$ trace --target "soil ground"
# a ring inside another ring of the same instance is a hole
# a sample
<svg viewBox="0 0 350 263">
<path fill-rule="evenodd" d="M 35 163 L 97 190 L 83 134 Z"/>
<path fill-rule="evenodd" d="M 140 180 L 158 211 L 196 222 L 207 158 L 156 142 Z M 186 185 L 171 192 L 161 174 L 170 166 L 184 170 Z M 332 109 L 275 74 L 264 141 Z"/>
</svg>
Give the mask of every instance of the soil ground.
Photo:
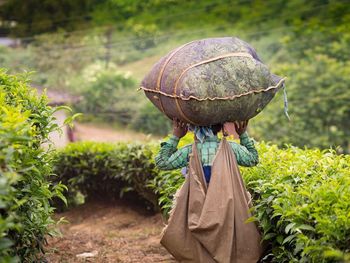
<svg viewBox="0 0 350 263">
<path fill-rule="evenodd" d="M 70 223 L 64 224 L 60 224 L 59 228 L 62 234 L 60 237 L 48 238 L 48 244 L 46 247 L 46 258 L 49 263 L 78 263 L 82 262 L 105 263 L 131 262 L 144 263 L 153 263 L 160 262 L 169 263 L 176 262 L 172 257 L 159 243 L 160 238 L 160 234 L 164 226 L 163 220 L 161 214 L 150 214 L 141 207 L 136 206 L 125 201 L 118 200 L 113 202 L 98 201 L 86 203 L 62 213 L 56 213 L 54 217 L 57 220 L 63 216 Z M 106 125 L 93 123 L 80 123 L 75 125 L 77 139 L 83 141 L 113 142 L 124 141 L 146 141 L 156 138 L 132 131 L 118 130 Z"/>
<path fill-rule="evenodd" d="M 151 214 L 143 209 L 119 200 L 112 203 L 102 202 L 103 201 L 90 202 L 62 213 L 57 213 L 54 218 L 58 219 L 63 216 L 69 223 L 60 225 L 60 229 L 62 233 L 61 237 L 48 238 L 48 245 L 46 248 L 46 255 L 48 262 L 72 263 L 87 262 L 101 263 L 130 262 L 148 263 L 159 262 L 176 262 L 172 257 L 159 243 L 159 237 L 164 225 L 161 214 Z M 90 257 L 84 257 L 83 253 L 90 253 Z"/>
<path fill-rule="evenodd" d="M 98 124 L 80 123 L 76 123 L 75 126 L 76 139 L 80 141 L 84 141 L 107 142 L 130 141 L 148 141 L 157 137 L 155 137 L 129 130 L 117 130 L 105 124 Z"/>
</svg>

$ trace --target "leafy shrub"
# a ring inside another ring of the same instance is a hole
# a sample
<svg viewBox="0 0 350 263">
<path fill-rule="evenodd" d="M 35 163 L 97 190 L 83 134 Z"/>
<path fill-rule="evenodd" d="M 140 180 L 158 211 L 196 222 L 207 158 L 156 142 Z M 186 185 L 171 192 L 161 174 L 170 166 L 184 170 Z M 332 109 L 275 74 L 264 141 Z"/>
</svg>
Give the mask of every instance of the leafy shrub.
<svg viewBox="0 0 350 263">
<path fill-rule="evenodd" d="M 6 74 L 5 70 L 0 69 L 0 191 L 0 262 L 38 262 L 40 255 L 43 250 L 43 245 L 46 241 L 45 236 L 56 234 L 51 225 L 56 222 L 51 218 L 54 208 L 50 206 L 49 200 L 56 196 L 64 199 L 62 192 L 64 186 L 59 183 L 54 187 L 46 180 L 51 173 L 51 166 L 52 158 L 49 151 L 45 150 L 41 147 L 42 143 L 47 142 L 49 132 L 58 129 L 57 125 L 52 122 L 54 109 L 47 106 L 47 100 L 45 96 L 39 96 L 28 87 L 26 76 L 15 76 Z"/>
<path fill-rule="evenodd" d="M 350 196 L 350 155 L 336 155 L 333 151 L 309 150 L 304 150 L 294 147 L 289 147 L 283 151 L 275 146 L 259 143 L 260 163 L 257 167 L 243 170 L 243 174 L 248 187 L 255 199 L 255 216 L 262 228 L 264 239 L 270 242 L 270 251 L 266 257 L 266 262 L 330 262 L 350 260 L 350 250 L 349 246 L 350 234 L 349 200 Z"/>
<path fill-rule="evenodd" d="M 157 35 L 159 35 L 159 30 L 156 24 L 147 24 L 149 25 L 141 24 L 132 24 L 134 25 L 129 26 L 131 31 L 135 37 L 135 41 L 132 42 L 133 46 L 138 50 L 143 50 L 151 48 L 156 46 L 157 42 Z"/>
<path fill-rule="evenodd" d="M 337 155 L 332 151 L 323 151 L 316 149 L 301 149 L 289 146 L 285 149 L 280 149 L 276 146 L 260 142 L 257 146 L 260 156 L 260 163 L 257 167 L 241 169 L 245 182 L 255 201 L 254 216 L 251 220 L 257 220 L 268 246 L 263 262 L 343 262 L 349 260 L 350 214 L 349 202 L 350 198 L 350 155 Z M 179 170 L 169 171 L 160 171 L 154 167 L 153 157 L 159 151 L 159 146 L 153 144 L 139 145 L 130 145 L 121 143 L 116 145 L 109 145 L 97 143 L 77 143 L 59 153 L 67 157 L 59 159 L 61 163 L 57 171 L 65 171 L 61 176 L 62 180 L 67 177 L 66 183 L 70 185 L 79 182 L 80 189 L 86 189 L 91 186 L 96 192 L 100 186 L 104 194 L 111 192 L 116 188 L 119 192 L 120 186 L 134 189 L 136 192 L 144 191 L 143 198 L 154 198 L 153 190 L 165 215 L 170 211 L 174 194 L 183 183 L 184 178 Z M 180 147 L 192 141 L 191 134 L 180 141 Z M 115 178 L 123 179 L 118 182 Z M 122 182 L 126 183 L 118 186 Z"/>
<path fill-rule="evenodd" d="M 67 145 L 65 148 L 58 150 L 56 154 L 54 168 L 57 175 L 53 180 L 63 183 L 68 186 L 68 191 L 65 195 L 67 198 L 68 207 L 76 205 L 76 197 L 80 192 L 88 200 L 105 198 L 110 199 L 115 199 L 124 195 L 124 193 L 129 192 L 133 195 L 138 195 L 155 210 L 159 210 L 158 202 L 161 203 L 165 216 L 171 205 L 171 198 L 174 191 L 180 186 L 183 181 L 183 177 L 179 171 L 161 171 L 155 167 L 154 156 L 159 150 L 159 145 L 152 143 L 143 144 L 137 143 L 115 143 L 77 142 Z M 181 140 L 181 145 L 191 141 L 190 136 L 187 136 Z M 62 202 L 60 201 L 54 204 L 60 209 L 64 209 Z M 157 199 L 161 196 L 160 200 Z"/>
<path fill-rule="evenodd" d="M 172 203 L 174 195 L 179 188 L 180 188 L 184 181 L 184 177 L 179 170 L 172 170 L 168 171 L 160 171 L 153 179 L 148 182 L 148 186 L 154 190 L 158 197 L 158 203 L 161 208 L 163 215 L 167 218 L 170 211 L 172 207 Z"/>
<path fill-rule="evenodd" d="M 97 73 L 87 81 L 87 86 L 82 93 L 83 99 L 77 107 L 78 111 L 82 111 L 84 113 L 95 115 L 109 122 L 116 122 L 125 125 L 130 123 L 130 121 L 137 112 L 139 107 L 139 98 L 137 95 L 136 90 L 137 84 L 135 80 L 126 74 L 109 70 L 104 70 Z"/>
<path fill-rule="evenodd" d="M 261 228 L 264 238 L 268 242 L 269 247 L 263 262 L 341 262 L 350 260 L 350 250 L 349 246 L 350 234 L 350 209 L 349 205 L 350 195 L 350 155 L 337 155 L 331 151 L 312 150 L 308 149 L 304 150 L 294 147 L 289 147 L 283 150 L 274 145 L 260 143 L 257 145 L 260 156 L 260 164 L 253 168 L 241 168 L 248 189 L 252 194 L 255 201 L 255 217 Z M 157 174 L 149 184 L 159 195 L 159 202 L 166 214 L 170 209 L 172 204 L 172 199 L 176 191 L 182 184 L 184 179 L 179 171 L 164 171 Z"/>
<path fill-rule="evenodd" d="M 157 199 L 152 189 L 147 186 L 146 182 L 154 177 L 156 172 L 154 163 L 152 161 L 152 146 L 139 144 L 133 144 L 121 143 L 115 144 L 84 142 L 78 142 L 69 145 L 64 149 L 60 150 L 57 155 L 57 159 L 55 167 L 56 173 L 60 176 L 55 180 L 60 181 L 69 186 L 68 199 L 69 204 L 74 204 L 74 197 L 79 191 L 88 199 L 105 198 L 109 199 L 118 198 L 126 192 L 130 192 L 129 196 L 137 195 L 147 202 L 153 210 L 157 205 Z"/>
<path fill-rule="evenodd" d="M 324 55 L 306 52 L 301 59 L 295 62 L 280 64 L 277 69 L 278 73 L 283 76 L 291 76 L 287 83 L 289 106 L 289 111 L 292 121 L 288 122 L 283 113 L 282 106 L 282 98 L 276 98 L 267 107 L 263 114 L 253 120 L 253 130 L 256 135 L 273 142 L 282 144 L 286 142 L 298 146 L 307 145 L 311 147 L 319 147 L 325 149 L 336 146 L 339 153 L 350 153 L 350 112 L 349 108 L 350 94 L 350 61 L 341 62 L 334 58 Z M 349 50 L 344 46 L 341 50 Z"/>
<path fill-rule="evenodd" d="M 151 102 L 147 101 L 141 109 L 137 113 L 132 122 L 131 127 L 135 130 L 141 131 L 141 132 L 159 135 L 164 135 L 168 134 L 171 128 L 171 121 L 166 117 L 156 108 L 154 106 Z"/>
</svg>

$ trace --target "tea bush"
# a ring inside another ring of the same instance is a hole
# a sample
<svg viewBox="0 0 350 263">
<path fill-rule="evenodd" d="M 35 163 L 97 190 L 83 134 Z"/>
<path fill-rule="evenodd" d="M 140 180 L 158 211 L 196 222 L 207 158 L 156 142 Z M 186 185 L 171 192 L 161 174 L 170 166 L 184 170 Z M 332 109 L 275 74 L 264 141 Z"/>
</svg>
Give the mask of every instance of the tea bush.
<svg viewBox="0 0 350 263">
<path fill-rule="evenodd" d="M 51 216 L 54 210 L 50 205 L 49 200 L 56 196 L 64 199 L 62 192 L 64 186 L 59 183 L 54 186 L 46 180 L 51 173 L 51 166 L 52 158 L 49 150 L 44 150 L 41 143 L 48 142 L 48 133 L 58 128 L 53 122 L 53 108 L 47 106 L 47 97 L 39 96 L 29 87 L 27 78 L 23 76 L 8 75 L 5 70 L 0 69 L 0 189 L 0 262 L 39 262 L 46 241 L 45 236 L 56 234 L 55 229 L 51 226 L 55 223 Z"/>
<path fill-rule="evenodd" d="M 266 253 L 262 262 L 344 262 L 349 261 L 350 223 L 350 155 L 338 155 L 331 150 L 325 151 L 314 149 L 301 149 L 290 146 L 284 149 L 262 142 L 257 145 L 260 156 L 260 163 L 257 167 L 241 169 L 245 182 L 255 201 L 254 216 L 251 220 L 257 220 L 268 246 Z M 111 145 L 96 143 L 76 143 L 61 152 L 62 157 L 57 171 L 65 171 L 60 177 L 68 184 L 78 185 L 86 194 L 89 188 L 97 192 L 103 189 L 102 193 L 117 191 L 122 187 L 130 187 L 147 199 L 153 202 L 154 198 L 153 190 L 165 215 L 169 212 L 172 205 L 172 199 L 177 189 L 182 185 L 184 178 L 179 170 L 171 171 L 160 171 L 155 168 L 153 158 L 159 147 L 153 143 L 144 145 L 132 145 L 120 143 L 115 145 Z M 186 136 L 180 145 L 190 142 L 190 137 Z"/>
<path fill-rule="evenodd" d="M 260 225 L 264 239 L 269 246 L 263 262 L 348 262 L 350 258 L 350 202 L 350 155 L 338 155 L 332 151 L 323 151 L 316 149 L 302 149 L 290 146 L 285 149 L 280 149 L 275 145 L 271 145 L 264 143 L 258 143 L 258 148 L 260 159 L 258 166 L 251 168 L 241 168 L 242 175 L 254 199 L 254 219 Z M 158 173 L 149 185 L 159 194 L 159 203 L 166 212 L 170 210 L 173 196 L 184 180 L 179 171 L 166 172 Z"/>
<path fill-rule="evenodd" d="M 87 199 L 114 199 L 118 198 L 128 192 L 130 197 L 136 194 L 140 198 L 152 209 L 157 208 L 157 198 L 153 190 L 147 186 L 147 181 L 155 176 L 157 171 L 152 161 L 152 145 L 145 145 L 134 143 L 129 144 L 125 143 L 107 144 L 108 143 L 76 142 L 57 152 L 55 170 L 59 177 L 55 179 L 69 186 L 68 198 L 68 202 L 71 206 L 75 204 L 75 197 L 78 192 L 82 193 Z"/>
<path fill-rule="evenodd" d="M 349 245 L 350 237 L 350 155 L 338 155 L 332 151 L 323 151 L 316 149 L 308 149 L 304 150 L 291 146 L 286 149 L 282 150 L 273 145 L 262 143 L 259 145 L 260 163 L 257 167 L 243 170 L 243 175 L 248 187 L 255 199 L 255 217 L 262 229 L 265 240 L 269 241 L 270 247 L 270 252 L 265 258 L 265 262 L 346 262 L 350 260 L 350 249 Z"/>
</svg>

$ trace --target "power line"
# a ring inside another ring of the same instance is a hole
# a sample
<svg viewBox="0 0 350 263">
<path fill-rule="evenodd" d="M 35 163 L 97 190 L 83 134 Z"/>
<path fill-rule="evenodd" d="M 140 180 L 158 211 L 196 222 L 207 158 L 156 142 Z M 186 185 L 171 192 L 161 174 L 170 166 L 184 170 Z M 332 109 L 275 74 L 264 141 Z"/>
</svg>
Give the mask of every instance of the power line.
<svg viewBox="0 0 350 263">
<path fill-rule="evenodd" d="M 196 13 L 200 12 L 201 10 L 206 8 L 212 5 L 213 4 L 202 7 L 198 10 L 176 14 L 164 16 L 165 17 L 156 18 L 156 21 L 165 20 L 167 20 L 172 17 L 179 17 L 185 15 Z M 331 5 L 331 3 L 320 5 L 310 8 L 306 8 L 298 11 L 300 15 L 304 12 L 312 11 Z M 259 23 L 267 21 L 271 19 L 271 15 L 265 15 L 267 16 L 259 17 L 263 19 L 253 20 L 248 21 L 246 22 L 253 23 Z M 57 33 L 67 36 L 91 30 L 92 29 L 86 29 L 84 30 L 74 30 L 76 31 Z M 286 15 L 281 13 L 277 16 L 274 16 L 274 18 L 283 16 L 284 18 L 288 17 L 292 17 L 296 14 L 290 13 Z M 103 28 L 116 29 L 119 27 L 115 26 L 106 25 L 104 26 L 98 27 L 94 27 L 94 29 L 99 28 Z M 37 38 L 34 36 L 32 37 L 28 37 L 18 38 L 21 40 L 33 40 Z M 220 3 L 222 4 L 218 6 L 225 7 L 230 3 Z M 239 3 L 249 2 L 251 0 L 246 0 L 244 1 L 240 1 Z M 342 1 L 344 0 L 339 0 Z"/>
<path fill-rule="evenodd" d="M 128 46 L 128 44 L 132 44 L 136 41 L 142 41 L 153 40 L 157 41 L 171 37 L 178 37 L 195 34 L 206 32 L 210 30 L 219 30 L 225 28 L 229 28 L 229 26 L 224 27 L 220 26 L 214 26 L 210 27 L 207 27 L 196 30 L 182 32 L 176 33 L 169 33 L 154 37 L 155 36 L 144 38 L 139 38 L 131 39 L 123 41 L 116 41 L 109 43 L 109 47 L 115 47 Z M 82 50 L 86 49 L 89 50 L 94 49 L 100 47 L 105 47 L 106 43 L 101 43 L 99 44 L 88 45 L 74 46 L 68 46 L 67 44 L 61 45 L 50 46 L 49 48 L 40 46 L 41 49 L 46 50 L 68 50 L 66 49 L 75 50 Z M 239 33 L 240 36 L 251 37 L 268 33 L 282 31 L 286 29 L 291 29 L 295 27 L 293 24 L 289 26 L 283 26 L 265 30 L 254 31 L 242 33 L 237 31 L 236 34 Z M 305 28 L 309 23 L 305 23 L 301 28 Z M 336 26 L 328 26 L 329 29 Z"/>
<path fill-rule="evenodd" d="M 165 15 L 162 17 L 158 17 L 152 21 L 166 20 L 167 18 L 178 17 L 190 14 L 197 13 L 208 7 L 219 4 L 217 3 L 210 3 L 210 4 L 203 6 L 200 8 L 196 8 L 196 10 L 189 11 L 176 14 Z M 33 23 L 29 23 L 32 25 L 41 25 L 64 22 L 72 20 L 77 20 L 80 18 L 91 18 L 92 14 L 88 15 L 86 15 L 73 17 L 60 20 L 40 21 Z M 90 27 L 89 29 L 70 31 L 72 32 L 64 32 L 61 34 L 73 34 L 79 32 L 83 32 L 91 30 Z M 28 37 L 23 37 L 18 39 L 25 40 L 31 40 L 36 38 L 32 36 Z M 246 3 L 244 2 L 249 2 L 252 0 L 242 0 L 237 3 L 237 4 Z M 112 26 L 108 25 L 104 25 L 106 26 L 100 26 L 100 28 L 109 28 Z M 116 18 L 116 16 L 112 15 L 110 16 L 106 16 L 106 18 Z M 223 2 L 220 4 L 229 4 L 231 3 L 227 3 Z M 117 28 L 115 25 L 113 28 Z M 146 21 L 141 21 L 144 22 Z"/>
<path fill-rule="evenodd" d="M 296 50 L 299 48 L 292 48 L 289 46 L 293 46 L 294 43 L 300 44 L 301 43 L 307 43 L 311 40 L 308 38 L 298 38 L 300 39 L 295 39 L 295 40 L 288 43 L 288 50 Z M 129 54 L 133 52 L 134 51 L 131 51 L 123 53 L 123 55 Z M 100 56 L 91 56 L 91 58 L 97 58 Z M 283 48 L 283 44 L 280 45 L 282 46 L 278 47 L 280 48 L 278 49 Z M 150 49 L 152 48 L 147 48 Z M 87 51 L 89 50 L 84 50 Z M 90 54 L 89 52 L 88 54 Z"/>
<path fill-rule="evenodd" d="M 172 33 L 163 34 L 159 36 L 154 36 L 143 38 L 130 38 L 123 41 L 115 41 L 108 44 L 111 47 L 119 47 L 125 45 L 134 43 L 135 41 L 160 40 L 165 39 L 169 37 L 176 37 L 190 35 L 198 33 L 207 32 L 210 30 L 217 30 L 225 28 L 229 28 L 229 26 L 213 26 L 209 27 L 206 27 L 196 30 L 181 32 L 177 33 L 171 32 Z M 87 50 L 105 46 L 105 43 L 101 44 L 87 45 L 75 46 L 67 47 L 67 44 L 50 46 L 51 47 L 45 50 L 57 50 L 61 49 L 82 50 L 87 49 Z M 291 25 L 289 26 L 283 26 L 265 30 L 254 31 L 242 33 L 241 32 L 239 36 L 250 37 L 257 35 L 261 35 L 265 33 L 275 32 L 282 31 L 286 29 L 290 29 L 295 27 L 295 25 Z M 313 22 L 307 22 L 300 28 L 304 28 Z M 328 26 L 329 29 L 336 26 Z"/>
<path fill-rule="evenodd" d="M 222 7 L 226 7 L 227 5 L 234 6 L 246 3 L 252 2 L 252 0 L 244 0 L 236 1 L 235 3 L 229 2 L 225 1 L 222 1 L 212 2 L 206 5 L 200 7 L 196 7 L 196 9 L 194 10 L 179 13 L 171 14 L 167 14 L 162 17 L 157 17 L 153 20 L 151 21 L 167 20 L 168 18 L 179 17 L 183 16 L 200 12 L 205 9 L 209 7 L 216 7 L 214 6 Z M 72 20 L 77 20 L 80 18 L 91 18 L 93 14 L 91 13 L 87 15 L 85 15 L 77 16 L 63 19 L 61 20 L 53 20 L 54 23 L 64 22 Z M 316 6 L 310 9 L 311 10 L 318 7 L 327 6 L 331 5 L 334 1 L 335 3 L 344 2 L 348 2 L 348 0 L 335 0 L 332 2 L 333 1 L 329 0 L 327 4 Z M 46 21 L 40 21 L 35 23 L 31 23 L 32 25 L 38 23 L 38 24 L 45 23 L 49 23 Z M 117 18 L 115 17 L 117 16 L 113 15 L 108 16 L 107 14 L 106 18 Z M 272 3 L 265 6 L 263 7 L 268 7 L 273 5 Z M 265 17 L 269 17 L 271 16 L 267 16 Z M 287 2 L 283 3 L 286 4 Z"/>
</svg>

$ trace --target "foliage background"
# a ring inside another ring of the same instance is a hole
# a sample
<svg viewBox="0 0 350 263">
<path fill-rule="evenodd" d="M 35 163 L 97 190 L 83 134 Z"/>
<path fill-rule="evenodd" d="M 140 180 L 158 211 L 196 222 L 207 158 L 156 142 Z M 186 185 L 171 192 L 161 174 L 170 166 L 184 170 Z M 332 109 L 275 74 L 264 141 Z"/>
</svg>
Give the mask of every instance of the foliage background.
<svg viewBox="0 0 350 263">
<path fill-rule="evenodd" d="M 0 262 L 39 262 L 46 242 L 46 235 L 56 235 L 55 222 L 51 217 L 54 209 L 50 204 L 50 199 L 57 198 L 65 201 L 62 191 L 67 188 L 59 182 L 54 186 L 47 180 L 52 173 L 52 161 L 51 150 L 42 148 L 42 144 L 48 141 L 48 134 L 58 128 L 54 122 L 53 113 L 55 109 L 47 106 L 47 99 L 45 95 L 39 96 L 34 89 L 29 88 L 27 75 L 18 76 L 8 75 L 5 70 L 0 69 L 0 188 Z"/>
<path fill-rule="evenodd" d="M 242 168 L 242 173 L 248 189 L 252 194 L 254 201 L 254 217 L 250 219 L 257 222 L 267 243 L 267 249 L 262 262 L 346 262 L 350 260 L 350 251 L 348 245 L 350 233 L 349 205 L 348 201 L 350 197 L 350 160 L 349 155 L 338 155 L 333 151 L 327 150 L 323 151 L 316 149 L 302 149 L 290 146 L 282 150 L 275 145 L 262 142 L 257 145 L 260 157 L 260 163 L 255 168 Z M 154 158 L 159 149 L 159 145 L 154 143 L 142 144 L 123 143 L 111 144 L 84 142 L 78 142 L 70 145 L 59 152 L 55 170 L 60 171 L 57 180 L 62 181 L 69 186 L 69 204 L 74 205 L 74 197 L 79 190 L 88 199 L 99 195 L 109 198 L 118 196 L 126 191 L 139 198 L 137 202 L 147 203 L 149 208 L 157 209 L 157 201 L 166 218 L 172 206 L 173 197 L 184 181 L 184 177 L 179 170 L 169 171 L 160 171 L 155 167 Z M 186 144 L 191 141 L 191 134 L 181 140 L 181 145 Z"/>
<path fill-rule="evenodd" d="M 243 0 L 163 1 L 153 0 L 149 1 L 103 0 L 56 1 L 52 0 L 42 1 L 33 0 L 29 1 L 7 0 L 2 4 L 0 14 L 0 34 L 8 34 L 21 39 L 22 45 L 15 49 L 1 48 L 0 61 L 13 71 L 34 70 L 39 72 L 35 80 L 38 84 L 55 89 L 64 89 L 79 94 L 86 92 L 85 87 L 93 86 L 83 73 L 95 64 L 103 65 L 99 70 L 107 73 L 111 71 L 130 72 L 136 89 L 142 78 L 156 61 L 172 49 L 188 41 L 200 38 L 235 35 L 252 44 L 274 73 L 287 77 L 287 90 L 289 97 L 289 107 L 292 120 L 289 124 L 283 116 L 283 104 L 281 98 L 277 98 L 252 123 L 251 133 L 258 139 L 268 139 L 280 145 L 290 143 L 300 146 L 319 147 L 323 148 L 336 147 L 338 152 L 349 152 L 350 109 L 347 105 L 350 100 L 349 79 L 350 3 L 343 0 L 279 1 Z M 164 134 L 168 132 L 169 125 L 162 125 L 165 120 L 158 111 L 154 111 L 150 104 L 141 93 L 133 93 L 127 84 L 125 90 L 127 94 L 126 99 L 131 101 L 123 108 L 129 110 L 133 117 L 126 126 L 147 132 Z M 110 115 L 95 110 L 94 117 L 99 119 L 110 120 Z M 117 110 L 114 118 L 117 123 L 125 125 L 124 117 L 120 117 Z M 114 93 L 114 98 L 118 102 L 118 95 Z M 121 83 L 116 83 L 115 88 L 120 87 Z M 97 86 L 95 92 L 100 92 Z"/>
<path fill-rule="evenodd" d="M 256 168 L 242 171 L 249 187 L 254 194 L 256 205 L 256 216 L 270 245 L 266 262 L 329 262 L 349 260 L 348 240 L 349 236 L 349 157 L 336 154 L 332 151 L 304 150 L 285 145 L 288 143 L 304 147 L 336 148 L 337 153 L 350 153 L 350 92 L 349 85 L 350 3 L 345 0 L 295 0 L 291 1 L 233 0 L 148 1 L 128 0 L 81 0 L 73 1 L 1 0 L 0 17 L 0 35 L 16 38 L 22 43 L 13 47 L 0 47 L 0 66 L 5 66 L 13 72 L 38 71 L 33 78 L 36 85 L 58 90 L 65 90 L 82 96 L 86 99 L 74 106 L 89 117 L 152 133 L 167 134 L 170 124 L 136 89 L 142 78 L 159 58 L 176 47 L 194 39 L 224 36 L 237 36 L 252 44 L 274 73 L 287 77 L 291 123 L 284 118 L 281 94 L 250 124 L 250 133 L 257 139 L 266 139 L 286 148 L 282 151 L 274 145 L 260 144 L 261 165 Z M 62 186 L 52 187 L 45 179 L 52 172 L 46 164 L 51 162 L 50 156 L 38 149 L 38 145 L 47 138 L 47 132 L 55 127 L 50 124 L 52 109 L 46 106 L 45 98 L 38 99 L 25 91 L 26 82 L 2 72 L 0 90 L 2 106 L 0 113 L 3 122 L 7 124 L 1 126 L 0 159 L 1 164 L 0 197 L 1 212 L 0 229 L 1 255 L 9 262 L 15 252 L 19 257 L 35 258 L 34 254 L 40 251 L 44 235 L 51 232 L 47 227 L 52 222 L 49 215 L 53 212 L 47 200 L 61 197 Z M 153 206 L 155 193 L 165 213 L 171 208 L 171 197 L 184 180 L 179 172 L 158 172 L 150 159 L 157 146 L 124 145 L 76 144 L 60 152 L 57 167 L 65 172 L 58 174 L 70 187 L 69 198 L 78 190 L 87 196 L 100 187 L 98 183 L 101 177 L 111 185 L 118 183 L 116 195 L 136 192 Z M 10 240 L 3 235 L 11 230 Z"/>
</svg>

